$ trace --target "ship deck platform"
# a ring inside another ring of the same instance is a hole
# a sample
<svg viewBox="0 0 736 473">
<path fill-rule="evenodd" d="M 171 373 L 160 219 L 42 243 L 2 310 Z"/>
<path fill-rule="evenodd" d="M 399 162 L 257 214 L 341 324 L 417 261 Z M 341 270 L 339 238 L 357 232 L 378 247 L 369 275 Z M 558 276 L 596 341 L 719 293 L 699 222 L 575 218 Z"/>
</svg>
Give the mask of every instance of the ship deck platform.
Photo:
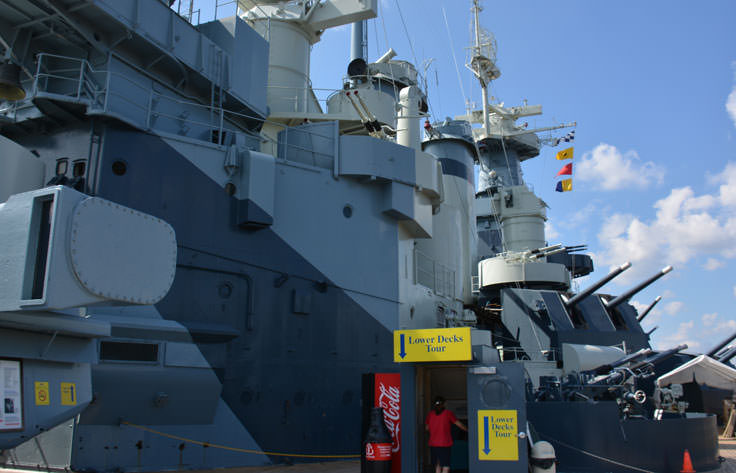
<svg viewBox="0 0 736 473">
<path fill-rule="evenodd" d="M 201 470 L 185 470 L 189 473 L 360 473 L 360 460 L 350 460 L 346 461 L 324 462 L 304 464 L 249 467 L 228 468 Z M 725 459 L 718 470 L 710 470 L 711 473 L 736 473 L 736 438 L 724 439 L 719 439 L 720 455 Z M 6 469 L 0 468 L 0 473 L 27 473 L 30 471 L 48 471 L 42 468 L 36 469 Z"/>
</svg>

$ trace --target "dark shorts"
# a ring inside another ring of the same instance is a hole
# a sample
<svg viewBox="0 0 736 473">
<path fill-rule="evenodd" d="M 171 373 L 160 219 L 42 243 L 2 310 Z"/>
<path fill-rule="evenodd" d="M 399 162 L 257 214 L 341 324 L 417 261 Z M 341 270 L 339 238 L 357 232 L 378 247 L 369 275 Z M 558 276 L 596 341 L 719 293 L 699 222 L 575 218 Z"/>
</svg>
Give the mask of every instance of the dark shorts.
<svg viewBox="0 0 736 473">
<path fill-rule="evenodd" d="M 450 467 L 451 447 L 430 447 L 431 464 L 434 465 L 438 464 L 442 467 Z"/>
</svg>

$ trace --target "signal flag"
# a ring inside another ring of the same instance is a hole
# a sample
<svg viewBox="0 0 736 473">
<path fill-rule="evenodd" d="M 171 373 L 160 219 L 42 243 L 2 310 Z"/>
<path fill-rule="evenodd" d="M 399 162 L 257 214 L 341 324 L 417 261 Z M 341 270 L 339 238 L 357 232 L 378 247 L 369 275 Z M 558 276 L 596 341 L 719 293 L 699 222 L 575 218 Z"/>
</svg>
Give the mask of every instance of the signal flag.
<svg viewBox="0 0 736 473">
<path fill-rule="evenodd" d="M 568 163 L 561 168 L 556 175 L 556 176 L 565 175 L 572 175 L 572 163 Z"/>
<path fill-rule="evenodd" d="M 574 149 L 575 148 L 571 147 L 564 150 L 559 151 L 556 155 L 556 159 L 559 160 L 572 159 L 573 157 L 573 151 Z"/>
<path fill-rule="evenodd" d="M 564 137 L 553 139 L 552 144 L 552 146 L 556 146 L 558 145 L 562 142 L 573 142 L 575 137 L 575 130 L 573 130 L 564 136 Z"/>
<path fill-rule="evenodd" d="M 555 189 L 557 192 L 561 192 L 572 191 L 572 179 L 567 179 L 557 182 L 556 189 Z"/>
</svg>

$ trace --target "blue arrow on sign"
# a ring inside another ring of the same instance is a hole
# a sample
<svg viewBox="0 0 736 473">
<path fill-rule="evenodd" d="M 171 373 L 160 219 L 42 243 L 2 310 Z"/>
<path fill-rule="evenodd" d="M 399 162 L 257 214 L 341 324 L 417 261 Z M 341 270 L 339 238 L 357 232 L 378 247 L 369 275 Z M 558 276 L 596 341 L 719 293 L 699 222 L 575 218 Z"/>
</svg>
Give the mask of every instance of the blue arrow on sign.
<svg viewBox="0 0 736 473">
<path fill-rule="evenodd" d="M 487 416 L 484 416 L 483 420 L 484 426 L 483 432 L 484 436 L 484 447 L 483 452 L 487 455 L 490 453 L 491 449 L 490 450 L 489 429 L 489 421 Z"/>
<path fill-rule="evenodd" d="M 405 347 L 405 334 L 400 334 L 400 350 L 399 355 L 402 359 L 406 356 Z"/>
</svg>

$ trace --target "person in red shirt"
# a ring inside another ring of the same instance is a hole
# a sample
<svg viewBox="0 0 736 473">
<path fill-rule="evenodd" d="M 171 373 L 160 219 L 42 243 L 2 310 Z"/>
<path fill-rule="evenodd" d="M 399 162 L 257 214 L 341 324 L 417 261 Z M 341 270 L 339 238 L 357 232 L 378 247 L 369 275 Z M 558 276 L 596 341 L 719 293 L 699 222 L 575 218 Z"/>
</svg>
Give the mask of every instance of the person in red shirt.
<svg viewBox="0 0 736 473">
<path fill-rule="evenodd" d="M 450 468 L 450 448 L 453 443 L 451 435 L 451 425 L 455 425 L 462 430 L 467 432 L 466 426 L 455 417 L 455 415 L 444 407 L 445 399 L 438 395 L 435 400 L 433 409 L 428 415 L 425 424 L 425 429 L 430 433 L 429 442 L 431 462 L 435 467 L 435 473 L 448 473 Z"/>
</svg>

